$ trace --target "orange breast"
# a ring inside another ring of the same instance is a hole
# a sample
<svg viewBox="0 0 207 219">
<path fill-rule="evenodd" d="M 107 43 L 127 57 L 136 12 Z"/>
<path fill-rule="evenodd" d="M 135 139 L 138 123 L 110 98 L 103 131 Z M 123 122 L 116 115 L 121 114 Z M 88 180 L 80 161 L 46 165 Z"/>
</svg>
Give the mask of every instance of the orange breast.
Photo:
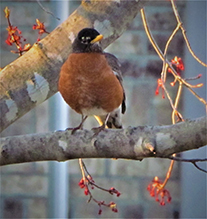
<svg viewBox="0 0 207 219">
<path fill-rule="evenodd" d="M 112 111 L 120 106 L 122 102 L 123 98 L 123 91 L 122 87 L 120 83 L 108 65 L 104 55 L 96 53 L 77 53 L 75 54 L 71 54 L 63 65 L 61 69 L 60 76 L 58 84 L 59 90 L 64 99 L 70 107 L 78 113 L 86 115 L 91 113 L 95 109 L 103 109 L 107 113 Z"/>
</svg>

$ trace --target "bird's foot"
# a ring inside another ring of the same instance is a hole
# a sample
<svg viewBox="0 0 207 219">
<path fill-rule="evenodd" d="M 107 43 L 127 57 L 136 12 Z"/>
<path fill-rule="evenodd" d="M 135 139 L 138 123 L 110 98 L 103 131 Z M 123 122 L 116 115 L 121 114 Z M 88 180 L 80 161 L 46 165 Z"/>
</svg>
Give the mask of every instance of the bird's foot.
<svg viewBox="0 0 207 219">
<path fill-rule="evenodd" d="M 72 130 L 71 132 L 72 136 L 77 130 L 81 130 L 83 128 L 80 126 L 76 126 L 78 127 L 70 128 L 65 129 L 68 130 Z"/>
<path fill-rule="evenodd" d="M 86 120 L 88 116 L 85 116 L 85 118 L 82 114 L 82 120 L 80 124 L 78 124 L 80 125 L 74 128 L 68 128 L 65 130 L 72 130 L 71 132 L 72 136 L 76 131 L 80 129 L 81 131 L 83 128 L 83 124 L 85 120 Z"/>
<path fill-rule="evenodd" d="M 98 127 L 92 128 L 92 130 L 94 133 L 93 137 L 97 136 L 100 132 L 106 128 L 105 124 L 102 125 Z"/>
</svg>

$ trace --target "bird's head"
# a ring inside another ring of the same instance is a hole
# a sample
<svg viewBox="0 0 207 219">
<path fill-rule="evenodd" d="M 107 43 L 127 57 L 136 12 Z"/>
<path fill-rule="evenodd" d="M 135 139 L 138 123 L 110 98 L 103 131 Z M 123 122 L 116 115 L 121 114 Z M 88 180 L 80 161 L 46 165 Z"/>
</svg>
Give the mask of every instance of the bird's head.
<svg viewBox="0 0 207 219">
<path fill-rule="evenodd" d="M 96 30 L 92 28 L 84 28 L 79 32 L 72 45 L 73 49 L 73 52 L 102 52 L 102 47 L 101 49 L 100 41 L 103 39 L 103 35 L 102 35 Z"/>
</svg>

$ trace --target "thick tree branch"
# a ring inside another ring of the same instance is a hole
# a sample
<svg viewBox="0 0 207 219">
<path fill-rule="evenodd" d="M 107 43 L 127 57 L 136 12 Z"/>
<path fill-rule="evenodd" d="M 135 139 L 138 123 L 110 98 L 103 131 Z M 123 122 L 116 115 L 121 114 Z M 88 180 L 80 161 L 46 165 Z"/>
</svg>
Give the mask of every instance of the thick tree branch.
<svg viewBox="0 0 207 219">
<path fill-rule="evenodd" d="M 207 144 L 207 117 L 203 117 L 195 120 L 191 120 L 173 125 L 165 126 L 141 126 L 134 128 L 130 127 L 126 129 L 120 130 L 107 129 L 101 132 L 97 137 L 93 137 L 94 132 L 86 130 L 78 130 L 75 134 L 71 135 L 71 131 L 57 131 L 52 133 L 27 135 L 7 137 L 0 140 L 0 165 L 37 161 L 55 160 L 62 161 L 79 158 L 118 158 L 138 160 L 149 157 L 168 157 L 173 154 L 202 147 Z"/>
<path fill-rule="evenodd" d="M 80 7 L 64 22 L 60 25 L 50 34 L 38 43 L 33 46 L 29 51 L 7 66 L 0 72 L 0 109 L 1 113 L 0 122 L 0 132 L 26 113 L 39 104 L 43 102 L 57 92 L 57 82 L 60 69 L 63 63 L 71 52 L 71 43 L 78 32 L 85 27 L 93 27 L 100 31 L 104 35 L 103 46 L 105 48 L 122 34 L 141 8 L 146 1 L 127 0 L 115 1 L 111 0 L 105 1 L 94 0 L 92 1 L 83 1 Z"/>
</svg>

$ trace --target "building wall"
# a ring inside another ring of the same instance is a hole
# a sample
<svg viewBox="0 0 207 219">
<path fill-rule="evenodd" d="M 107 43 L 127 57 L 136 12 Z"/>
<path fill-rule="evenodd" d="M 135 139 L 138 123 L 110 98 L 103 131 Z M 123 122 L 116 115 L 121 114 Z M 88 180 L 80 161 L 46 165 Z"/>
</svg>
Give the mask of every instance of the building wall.
<svg viewBox="0 0 207 219">
<path fill-rule="evenodd" d="M 181 216 L 183 218 L 207 218 L 207 210 L 206 206 L 207 200 L 207 178 L 206 174 L 196 168 L 192 168 L 188 163 L 182 163 L 181 168 L 181 203 L 182 201 Z M 191 1 L 187 4 L 186 11 L 186 19 L 191 21 L 187 23 L 186 28 L 189 41 L 194 52 L 201 60 L 207 63 L 207 1 Z M 200 89 L 196 89 L 196 92 L 207 101 L 207 68 L 203 66 L 199 63 L 195 61 L 191 54 L 186 49 L 185 62 L 188 63 L 186 67 L 186 77 L 190 78 L 201 72 L 202 76 L 199 80 L 196 80 L 196 83 L 203 83 L 203 85 Z M 206 107 L 186 89 L 184 93 L 184 105 L 183 110 L 185 118 L 198 118 L 203 116 L 207 114 Z M 194 150 L 183 153 L 182 158 L 187 159 L 207 157 L 207 148 L 203 147 L 198 150 Z M 207 162 L 199 163 L 199 167 L 207 170 Z M 193 186 L 199 185 L 197 189 Z M 199 16 L 193 16 L 199 13 Z"/>
<path fill-rule="evenodd" d="M 106 188 L 115 187 L 123 194 L 118 198 L 100 191 L 94 190 L 94 196 L 99 200 L 104 200 L 108 202 L 112 200 L 116 202 L 118 206 L 118 213 L 111 212 L 109 209 L 104 209 L 101 217 L 108 218 L 178 218 L 180 210 L 180 180 L 179 164 L 176 163 L 172 176 L 167 188 L 171 193 L 172 197 L 172 203 L 165 206 L 160 206 L 154 199 L 150 197 L 146 188 L 156 174 L 163 180 L 170 162 L 162 159 L 145 159 L 141 161 L 98 159 L 86 159 L 85 162 L 89 171 L 93 176 L 96 183 Z M 107 50 L 117 56 L 121 61 L 124 78 L 124 86 L 126 91 L 127 103 L 127 109 L 126 113 L 123 117 L 123 123 L 125 127 L 129 126 L 148 125 L 160 125 L 171 124 L 171 111 L 169 103 L 166 98 L 162 99 L 161 95 L 155 97 L 155 92 L 157 84 L 157 80 L 160 76 L 162 64 L 149 42 L 143 28 L 140 15 L 138 15 L 129 28 L 120 38 L 107 48 Z M 5 166 L 1 168 L 1 200 L 0 217 L 5 218 L 48 218 L 52 207 L 49 204 L 51 176 L 50 162 L 39 162 Z M 25 37 L 31 44 L 36 41 L 36 36 L 32 30 L 32 26 L 37 18 L 45 22 L 48 30 L 51 32 L 57 22 L 53 17 L 42 10 L 36 1 L 10 1 L 8 2 L 1 2 L 1 38 L 6 40 L 7 33 L 5 29 L 7 24 L 2 11 L 7 5 L 11 10 L 11 19 L 12 23 L 21 29 Z M 55 101 L 50 100 L 45 102 L 28 113 L 1 133 L 1 136 L 15 135 L 44 132 L 51 130 L 50 126 L 53 122 L 52 114 L 57 106 L 53 105 Z M 87 198 L 78 186 L 81 176 L 77 160 L 68 162 L 69 186 L 69 218 L 100 218 L 97 214 L 98 210 L 98 206 L 92 202 L 87 205 Z M 162 50 L 176 23 L 176 22 L 169 2 L 162 2 L 146 7 L 146 11 L 148 19 L 153 34 Z M 183 57 L 184 45 L 180 34 L 173 41 L 169 51 L 169 59 L 173 58 L 175 55 Z M 2 39 L 1 43 L 1 68 L 18 57 L 9 52 L 10 49 Z M 44 7 L 52 11 L 58 16 L 57 5 L 54 1 L 41 1 Z M 70 116 L 70 123 L 73 127 L 78 124 L 80 120 L 80 116 L 68 108 Z M 86 127 L 90 128 L 97 125 L 94 119 L 92 118 L 87 121 Z M 180 3 L 178 5 L 180 13 L 183 17 L 185 9 L 184 4 Z M 71 11 L 76 8 L 79 2 L 70 1 Z M 169 87 L 170 92 L 173 95 L 174 88 Z M 170 76 L 169 81 L 174 80 Z"/>
</svg>

